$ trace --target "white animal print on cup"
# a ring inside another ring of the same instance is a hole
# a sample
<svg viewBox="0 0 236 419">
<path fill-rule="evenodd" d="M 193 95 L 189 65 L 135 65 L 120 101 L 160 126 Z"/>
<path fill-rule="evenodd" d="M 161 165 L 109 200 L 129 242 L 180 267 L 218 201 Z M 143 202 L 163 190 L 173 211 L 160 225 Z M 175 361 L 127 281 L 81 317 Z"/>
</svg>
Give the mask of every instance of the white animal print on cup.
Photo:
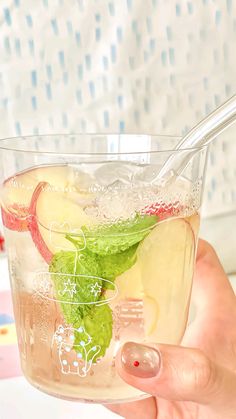
<svg viewBox="0 0 236 419">
<path fill-rule="evenodd" d="M 57 329 L 53 336 L 52 345 L 56 342 L 58 355 L 61 367 L 61 372 L 64 374 L 70 374 L 77 375 L 81 377 L 85 377 L 91 368 L 94 359 L 99 353 L 101 348 L 100 345 L 95 345 L 87 349 L 87 346 L 92 343 L 92 339 L 90 335 L 85 331 L 84 327 L 74 328 L 69 326 L 63 327 L 65 326 L 59 325 Z M 78 344 L 74 344 L 75 338 L 75 332 L 81 335 L 81 340 Z"/>
</svg>

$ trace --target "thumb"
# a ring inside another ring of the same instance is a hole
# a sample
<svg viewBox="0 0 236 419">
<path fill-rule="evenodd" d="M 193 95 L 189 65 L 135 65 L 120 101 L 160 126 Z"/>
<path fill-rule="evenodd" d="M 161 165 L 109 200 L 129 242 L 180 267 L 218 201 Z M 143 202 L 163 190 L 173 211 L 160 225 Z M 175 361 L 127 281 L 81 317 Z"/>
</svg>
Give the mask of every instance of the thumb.
<svg viewBox="0 0 236 419">
<path fill-rule="evenodd" d="M 201 404 L 207 404 L 215 407 L 219 406 L 232 405 L 232 400 L 236 401 L 236 378 L 235 374 L 216 364 L 206 357 L 203 352 L 197 349 L 192 349 L 164 344 L 147 346 L 132 342 L 128 342 L 123 347 L 118 354 L 117 361 L 117 365 L 119 373 L 124 380 L 129 384 L 149 394 L 166 399 L 172 400 L 197 402 Z"/>
</svg>

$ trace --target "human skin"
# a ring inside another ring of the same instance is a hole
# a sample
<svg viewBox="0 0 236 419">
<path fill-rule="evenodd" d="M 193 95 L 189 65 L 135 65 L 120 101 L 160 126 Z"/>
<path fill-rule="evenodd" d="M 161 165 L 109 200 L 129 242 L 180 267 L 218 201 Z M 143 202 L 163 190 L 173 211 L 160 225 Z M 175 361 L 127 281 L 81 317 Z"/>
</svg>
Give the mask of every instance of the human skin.
<svg viewBox="0 0 236 419">
<path fill-rule="evenodd" d="M 200 240 L 198 247 L 196 267 L 194 276 L 192 298 L 197 310 L 195 319 L 187 328 L 180 347 L 155 343 L 147 347 L 133 342 L 127 343 L 118 352 L 116 362 L 117 369 L 121 377 L 129 384 L 151 395 L 150 397 L 140 401 L 129 403 L 109 406 L 110 409 L 127 419 L 231 419 L 236 418 L 236 296 L 214 250 L 207 242 Z M 134 360 L 138 361 L 134 366 Z"/>
</svg>

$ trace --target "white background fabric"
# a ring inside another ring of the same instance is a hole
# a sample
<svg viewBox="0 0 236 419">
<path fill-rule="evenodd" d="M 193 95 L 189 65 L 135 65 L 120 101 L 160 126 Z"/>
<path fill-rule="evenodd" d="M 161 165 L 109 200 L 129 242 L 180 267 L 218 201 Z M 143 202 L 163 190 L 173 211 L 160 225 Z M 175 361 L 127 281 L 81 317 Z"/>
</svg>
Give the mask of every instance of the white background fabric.
<svg viewBox="0 0 236 419">
<path fill-rule="evenodd" d="M 236 3 L 232 0 L 125 0 L 36 0 L 0 0 L 0 138 L 7 136 L 65 132 L 127 132 L 169 134 L 181 135 L 222 102 L 236 92 Z M 236 211 L 236 128 L 232 127 L 218 138 L 217 142 L 211 147 L 206 184 L 203 215 L 216 216 L 223 213 L 228 214 Z"/>
</svg>

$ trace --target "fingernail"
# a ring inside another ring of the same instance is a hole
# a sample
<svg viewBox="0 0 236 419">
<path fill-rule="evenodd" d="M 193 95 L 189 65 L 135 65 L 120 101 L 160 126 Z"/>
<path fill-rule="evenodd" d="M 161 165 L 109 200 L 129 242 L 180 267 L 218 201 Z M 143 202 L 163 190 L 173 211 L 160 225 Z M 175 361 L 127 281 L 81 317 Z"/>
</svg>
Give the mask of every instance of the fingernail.
<svg viewBox="0 0 236 419">
<path fill-rule="evenodd" d="M 150 378 L 156 376 L 160 370 L 161 360 L 161 356 L 158 350 L 138 343 L 129 342 L 125 343 L 122 349 L 121 356 L 122 365 L 126 372 L 137 377 L 144 378 Z"/>
</svg>

